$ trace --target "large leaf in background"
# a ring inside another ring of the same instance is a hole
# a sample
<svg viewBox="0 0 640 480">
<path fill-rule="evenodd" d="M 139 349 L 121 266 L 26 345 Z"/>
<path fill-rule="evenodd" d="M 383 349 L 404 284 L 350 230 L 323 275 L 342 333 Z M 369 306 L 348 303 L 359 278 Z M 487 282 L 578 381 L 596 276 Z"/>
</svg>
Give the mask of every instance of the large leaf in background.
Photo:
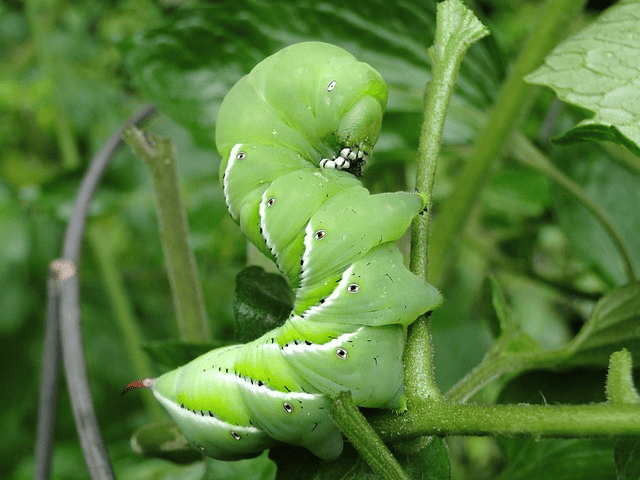
<svg viewBox="0 0 640 480">
<path fill-rule="evenodd" d="M 640 478 L 640 440 L 636 436 L 631 438 L 620 438 L 615 441 L 614 446 L 614 461 L 618 480 L 628 480 Z"/>
<path fill-rule="evenodd" d="M 189 129 L 196 140 L 203 146 L 214 147 L 214 125 L 221 100 L 235 82 L 261 60 L 287 45 L 308 40 L 324 41 L 344 47 L 357 57 L 377 68 L 390 86 L 389 112 L 421 112 L 423 93 L 428 78 L 430 61 L 427 50 L 432 43 L 435 25 L 435 1 L 398 1 L 342 2 L 338 0 L 319 2 L 305 0 L 298 2 L 246 0 L 238 0 L 213 6 L 197 4 L 179 9 L 166 26 L 149 31 L 135 38 L 128 56 L 129 69 L 138 88 L 165 113 Z M 494 56 L 491 39 L 473 47 L 465 59 L 453 100 L 453 107 L 445 133 L 449 141 L 467 141 L 475 129 L 477 115 L 466 115 L 469 110 L 482 109 L 489 103 L 503 73 L 500 61 Z M 417 123 L 414 127 L 416 134 L 419 128 Z"/>
<path fill-rule="evenodd" d="M 530 82 L 551 87 L 562 100 L 592 111 L 595 116 L 581 122 L 562 136 L 559 140 L 566 143 L 588 139 L 599 141 L 605 140 L 622 144 L 640 156 L 640 84 L 637 80 L 640 76 L 640 4 L 636 1 L 628 0 L 621 2 L 607 10 L 591 25 L 562 43 L 545 59 L 545 64 L 526 78 Z"/>
<path fill-rule="evenodd" d="M 630 351 L 636 363 L 640 360 L 640 282 L 633 283 L 613 290 L 603 297 L 595 306 L 587 323 L 577 338 L 577 353 L 566 362 L 571 364 L 607 366 L 611 353 L 625 348 Z"/>
<path fill-rule="evenodd" d="M 638 207 L 640 203 L 640 173 L 615 160 L 600 149 L 585 143 L 576 145 L 554 149 L 554 161 L 562 168 L 567 170 L 569 174 L 582 188 L 587 196 L 601 208 L 618 232 L 628 251 L 636 276 L 640 271 L 640 217 Z M 560 224 L 576 253 L 591 266 L 604 282 L 610 286 L 625 285 L 629 280 L 619 252 L 610 236 L 599 222 L 588 211 L 585 206 L 561 188 L 552 188 L 555 210 Z"/>
</svg>

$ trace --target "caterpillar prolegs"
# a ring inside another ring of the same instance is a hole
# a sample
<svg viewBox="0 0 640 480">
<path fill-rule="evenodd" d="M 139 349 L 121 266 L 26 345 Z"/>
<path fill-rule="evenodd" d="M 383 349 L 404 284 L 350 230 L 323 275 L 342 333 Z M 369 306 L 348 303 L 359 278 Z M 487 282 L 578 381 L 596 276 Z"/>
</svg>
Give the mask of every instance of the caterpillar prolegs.
<svg viewBox="0 0 640 480">
<path fill-rule="evenodd" d="M 339 392 L 348 390 L 359 407 L 403 408 L 403 355 L 406 327 L 422 314 L 437 307 L 442 302 L 438 290 L 408 271 L 394 242 L 407 230 L 413 218 L 425 208 L 426 200 L 421 194 L 401 192 L 371 195 L 357 179 L 379 135 L 387 94 L 386 83 L 372 67 L 359 61 L 343 49 L 324 43 L 311 42 L 292 45 L 265 59 L 231 89 L 221 105 L 217 120 L 216 143 L 221 157 L 220 178 L 229 212 L 249 240 L 274 261 L 295 291 L 294 308 L 284 325 L 249 343 L 214 350 L 147 383 L 189 440 L 206 454 L 219 459 L 249 458 L 280 441 L 303 446 L 325 460 L 337 457 L 342 451 L 342 437 L 329 415 L 329 404 Z"/>
</svg>

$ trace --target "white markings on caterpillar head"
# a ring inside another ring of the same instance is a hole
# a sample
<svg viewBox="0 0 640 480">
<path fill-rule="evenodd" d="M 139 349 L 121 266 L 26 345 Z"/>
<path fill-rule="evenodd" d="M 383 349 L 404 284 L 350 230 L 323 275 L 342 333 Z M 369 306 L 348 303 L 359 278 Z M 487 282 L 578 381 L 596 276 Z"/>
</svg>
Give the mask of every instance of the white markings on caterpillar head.
<svg viewBox="0 0 640 480">
<path fill-rule="evenodd" d="M 337 84 L 337 82 L 336 80 L 332 80 L 327 86 L 327 92 L 330 92 L 334 90 Z"/>
<path fill-rule="evenodd" d="M 361 147 L 353 146 L 351 147 L 343 147 L 339 152 L 339 154 L 331 158 L 324 158 L 320 160 L 319 165 L 322 168 L 342 170 L 349 170 L 352 166 L 357 167 L 359 173 L 368 159 L 368 153 Z"/>
</svg>

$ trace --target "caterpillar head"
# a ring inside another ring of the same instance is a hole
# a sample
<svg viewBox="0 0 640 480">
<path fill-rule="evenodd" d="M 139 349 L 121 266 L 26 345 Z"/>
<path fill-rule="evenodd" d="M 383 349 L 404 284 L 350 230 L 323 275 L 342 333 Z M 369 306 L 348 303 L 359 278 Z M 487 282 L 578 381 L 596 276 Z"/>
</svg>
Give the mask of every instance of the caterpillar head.
<svg viewBox="0 0 640 480">
<path fill-rule="evenodd" d="M 222 158 L 221 175 L 226 171 L 234 145 L 258 145 L 262 148 L 277 148 L 296 154 L 312 165 L 349 171 L 359 175 L 380 133 L 383 111 L 387 102 L 387 86 L 379 73 L 370 66 L 339 47 L 319 42 L 306 42 L 289 46 L 262 61 L 232 88 L 220 107 L 216 129 L 216 144 Z"/>
</svg>

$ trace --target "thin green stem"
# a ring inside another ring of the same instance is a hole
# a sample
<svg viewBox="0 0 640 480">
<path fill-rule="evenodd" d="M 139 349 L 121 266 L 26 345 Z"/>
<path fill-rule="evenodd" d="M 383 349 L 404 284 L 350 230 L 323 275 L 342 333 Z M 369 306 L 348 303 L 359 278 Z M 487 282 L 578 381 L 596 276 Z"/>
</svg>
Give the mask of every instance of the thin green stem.
<svg viewBox="0 0 640 480">
<path fill-rule="evenodd" d="M 359 452 L 372 469 L 378 473 L 384 480 L 409 480 L 409 477 L 374 431 L 352 400 L 351 392 L 341 392 L 331 405 L 330 413 L 335 423 Z"/>
<path fill-rule="evenodd" d="M 553 165 L 549 159 L 541 152 L 523 135 L 519 133 L 514 135 L 510 150 L 512 155 L 523 164 L 543 174 L 555 182 L 581 203 L 596 219 L 600 223 L 612 240 L 620 256 L 629 282 L 636 281 L 632 257 L 621 235 L 599 205 L 590 199 L 578 184 Z"/>
<path fill-rule="evenodd" d="M 87 237 L 97 263 L 102 282 L 106 289 L 107 295 L 112 306 L 114 316 L 123 336 L 125 348 L 132 365 L 133 373 L 136 378 L 144 378 L 151 375 L 151 364 L 147 356 L 141 348 L 142 339 L 129 297 L 116 261 L 109 237 L 104 228 L 94 224 L 87 231 Z M 160 405 L 155 400 L 149 392 L 143 392 L 142 400 L 148 413 L 153 421 L 159 421 L 166 418 Z"/>
<path fill-rule="evenodd" d="M 615 436 L 640 435 L 640 405 L 623 405 L 601 404 L 578 405 L 484 405 L 421 401 L 416 403 L 410 411 L 401 416 L 395 416 L 377 414 L 369 416 L 370 423 L 385 441 L 391 442 L 421 436 L 463 435 L 468 436 L 496 436 L 546 438 L 608 438 Z"/>
<path fill-rule="evenodd" d="M 411 271 L 424 279 L 428 279 L 427 259 L 432 192 L 443 130 L 446 114 L 462 59 L 470 46 L 490 32 L 477 19 L 459 0 L 449 0 L 437 5 L 437 19 L 434 45 L 430 50 L 432 61 L 432 78 L 426 90 L 424 114 L 419 143 L 416 189 L 427 196 L 427 213 L 419 216 L 412 223 L 411 236 L 412 246 L 410 260 Z M 439 400 L 442 396 L 435 381 L 433 370 L 433 350 L 428 318 L 423 316 L 410 326 L 405 355 L 405 383 L 407 399 L 410 404 L 413 398 L 428 398 Z"/>
<path fill-rule="evenodd" d="M 606 394 L 607 398 L 611 403 L 618 404 L 640 404 L 640 398 L 634 384 L 633 375 L 633 366 L 631 353 L 627 349 L 623 349 L 613 353 L 610 358 L 606 384 Z"/>
<path fill-rule="evenodd" d="M 55 11 L 58 2 L 43 2 L 39 0 L 25 0 L 26 16 L 31 32 L 36 52 L 44 73 L 52 85 L 52 98 L 54 109 L 56 134 L 62 162 L 65 168 L 69 170 L 77 168 L 82 163 L 71 122 L 63 106 L 58 79 L 64 77 L 59 72 L 56 57 L 49 51 L 48 34 L 51 27 L 51 19 L 55 17 Z"/>
<path fill-rule="evenodd" d="M 485 183 L 489 180 L 492 167 L 523 113 L 524 107 L 530 94 L 530 86 L 524 82 L 524 77 L 538 67 L 546 55 L 568 31 L 568 27 L 584 4 L 584 0 L 547 0 L 527 42 L 521 52 L 510 75 L 503 86 L 483 131 L 477 139 L 473 152 L 458 179 L 455 188 L 442 208 L 431 240 L 430 257 L 430 273 L 436 284 L 442 283 L 443 273 L 455 253 L 455 244 Z"/>
<path fill-rule="evenodd" d="M 134 127 L 128 127 L 123 133 L 123 140 L 129 145 L 136 155 L 142 159 L 150 169 L 159 222 L 160 235 L 171 287 L 180 337 L 184 341 L 197 343 L 206 342 L 209 338 L 208 322 L 206 313 L 194 255 L 188 240 L 188 229 L 186 215 L 179 188 L 173 148 L 169 140 L 160 136 L 138 130 Z"/>
<path fill-rule="evenodd" d="M 550 351 L 538 351 L 506 353 L 502 351 L 510 339 L 520 332 L 516 332 L 512 335 L 503 337 L 497 342 L 481 362 L 446 393 L 447 402 L 465 402 L 482 388 L 492 381 L 505 375 L 516 372 L 520 373 L 528 370 L 550 368 L 555 367 L 569 356 L 569 349 Z"/>
</svg>

